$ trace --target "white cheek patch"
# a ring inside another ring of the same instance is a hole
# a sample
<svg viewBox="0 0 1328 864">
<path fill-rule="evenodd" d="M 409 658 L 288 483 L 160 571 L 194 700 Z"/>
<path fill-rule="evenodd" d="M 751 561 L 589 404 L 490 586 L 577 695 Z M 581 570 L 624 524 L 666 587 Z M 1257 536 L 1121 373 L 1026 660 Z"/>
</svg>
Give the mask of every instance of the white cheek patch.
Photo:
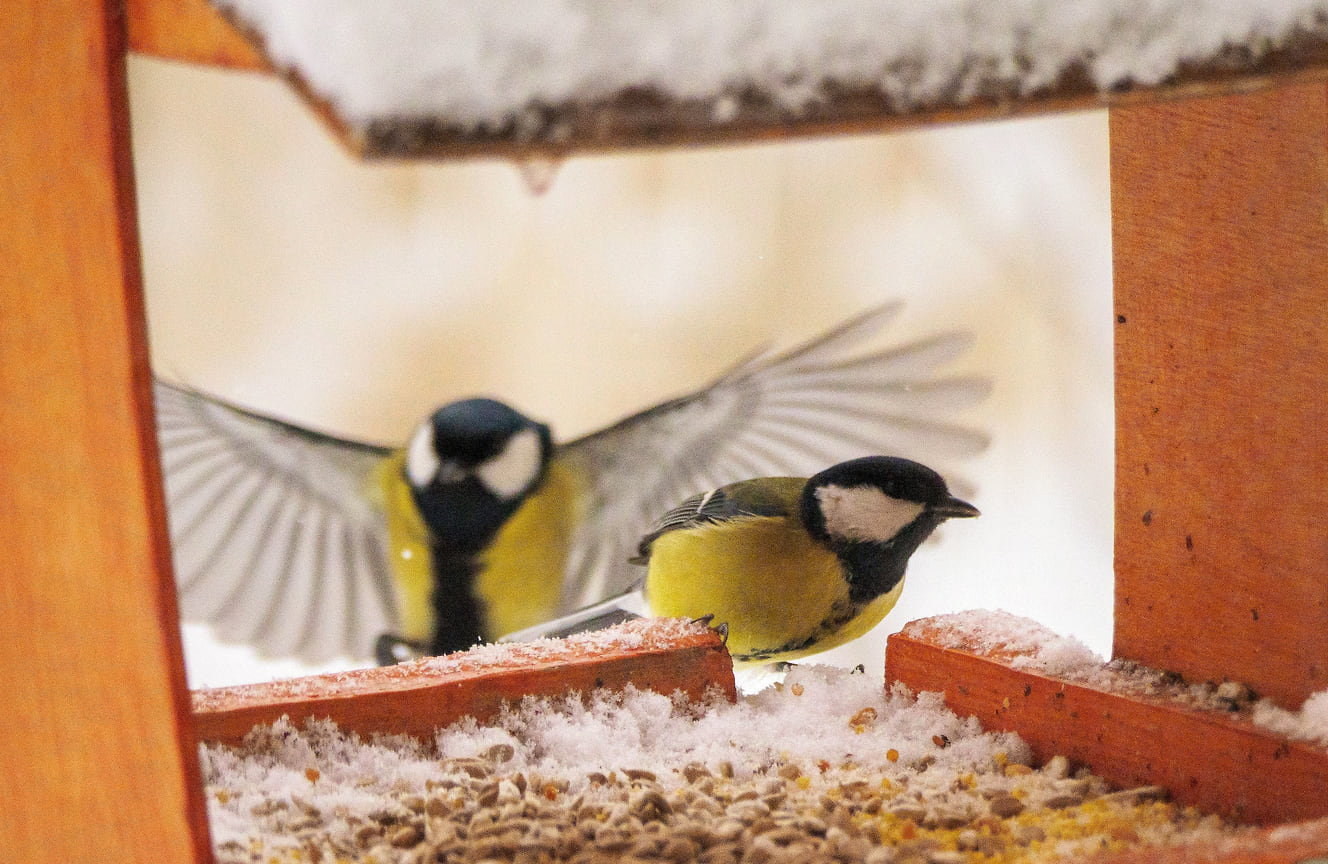
<svg viewBox="0 0 1328 864">
<path fill-rule="evenodd" d="M 923 504 L 893 498 L 874 486 L 841 487 L 834 485 L 827 485 L 815 490 L 825 521 L 826 532 L 835 537 L 857 541 L 884 542 L 894 537 L 897 532 L 914 520 L 924 509 Z"/>
<path fill-rule="evenodd" d="M 542 466 L 542 447 L 538 433 L 533 429 L 523 429 L 512 436 L 501 452 L 477 467 L 475 473 L 486 488 L 499 498 L 510 499 L 522 493 L 534 483 Z"/>
<path fill-rule="evenodd" d="M 435 448 L 432 422 L 427 420 L 416 429 L 409 443 L 405 462 L 406 472 L 412 486 L 418 489 L 422 489 L 430 484 L 437 476 L 440 466 L 440 461 Z"/>
</svg>

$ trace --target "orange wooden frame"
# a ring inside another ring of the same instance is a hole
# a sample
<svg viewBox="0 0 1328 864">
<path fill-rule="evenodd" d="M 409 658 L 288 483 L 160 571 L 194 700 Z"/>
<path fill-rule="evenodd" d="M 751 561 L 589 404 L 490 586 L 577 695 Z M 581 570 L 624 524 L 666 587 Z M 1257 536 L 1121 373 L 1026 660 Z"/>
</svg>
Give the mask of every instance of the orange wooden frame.
<svg viewBox="0 0 1328 864">
<path fill-rule="evenodd" d="M 108 3 L 55 0 L 21 4 L 4 14 L 0 70 L 1 235 L 0 398 L 0 542 L 6 567 L 0 586 L 0 658 L 7 704 L 0 727 L 0 797 L 7 813 L 0 821 L 0 848 L 12 860 L 43 862 L 86 860 L 210 861 L 199 769 L 189 714 L 152 416 L 124 73 L 124 27 Z"/>
<path fill-rule="evenodd" d="M 1120 111 L 1111 118 L 1117 402 L 1115 651 L 1119 654 L 1200 680 L 1235 678 L 1291 708 L 1328 685 L 1328 490 L 1328 233 L 1328 86 L 1312 83 L 1223 98 Z"/>
<path fill-rule="evenodd" d="M 0 123 L 0 281 L 0 452 L 0 539 L 8 566 L 0 582 L 0 660 L 8 706 L 0 715 L 0 848 L 17 861 L 48 862 L 89 859 L 203 862 L 211 858 L 179 640 L 151 410 L 123 66 L 126 41 L 151 53 L 239 68 L 266 69 L 268 64 L 200 0 L 131 0 L 127 3 L 25 2 L 0 19 Z M 1324 64 L 1319 60 L 1279 71 L 1280 79 L 1240 77 L 1133 94 L 1111 119 L 1117 322 L 1117 651 L 1205 678 L 1240 677 L 1289 705 L 1325 684 L 1328 551 L 1309 519 L 1324 511 L 1326 318 L 1322 310 L 1328 141 Z M 964 710 L 965 665 L 945 662 L 909 678 L 915 686 L 936 685 Z M 1039 103 L 927 115 L 919 123 L 1091 105 L 1051 97 Z M 1230 855 L 1227 860 L 1286 860 L 1328 850 L 1328 831 L 1310 831 L 1272 858 Z M 890 659 L 897 668 L 931 649 L 923 640 L 900 639 Z M 1042 712 L 1028 710 L 1019 730 L 1035 737 Z M 1161 105 L 1197 90 L 1221 99 Z"/>
</svg>

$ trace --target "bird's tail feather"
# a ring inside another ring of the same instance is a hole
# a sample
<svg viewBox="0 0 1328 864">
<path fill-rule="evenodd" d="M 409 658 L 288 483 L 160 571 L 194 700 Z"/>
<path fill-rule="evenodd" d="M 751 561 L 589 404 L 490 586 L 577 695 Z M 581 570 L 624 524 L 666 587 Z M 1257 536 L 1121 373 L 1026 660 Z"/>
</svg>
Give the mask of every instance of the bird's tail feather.
<svg viewBox="0 0 1328 864">
<path fill-rule="evenodd" d="M 498 642 L 520 642 L 531 641 L 541 638 L 560 638 L 579 633 L 601 630 L 624 621 L 650 616 L 642 590 L 637 588 L 558 618 L 502 636 Z"/>
</svg>

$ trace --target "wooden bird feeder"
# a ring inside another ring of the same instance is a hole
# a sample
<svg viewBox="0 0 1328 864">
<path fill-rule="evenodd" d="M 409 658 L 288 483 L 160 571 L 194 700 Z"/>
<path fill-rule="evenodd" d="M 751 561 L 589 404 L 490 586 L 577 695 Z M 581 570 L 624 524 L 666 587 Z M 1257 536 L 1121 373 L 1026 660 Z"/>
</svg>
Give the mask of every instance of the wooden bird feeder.
<svg viewBox="0 0 1328 864">
<path fill-rule="evenodd" d="M 1239 680 L 1290 709 L 1328 683 L 1328 324 L 1328 42 L 1310 37 L 1270 53 L 1236 52 L 1191 67 L 1163 86 L 1102 93 L 1074 74 L 1033 96 L 992 93 L 991 98 L 899 116 L 871 94 L 848 92 L 799 124 L 744 102 L 736 121 L 720 129 L 685 106 L 638 98 L 562 108 L 573 120 L 556 153 L 863 131 L 1105 106 L 1110 109 L 1116 343 L 1115 654 L 1197 680 Z M 4 286 L 0 301 L 0 538 L 6 564 L 0 583 L 0 660 L 6 704 L 0 723 L 0 847 L 13 861 L 211 861 L 196 745 L 200 729 L 186 688 L 152 414 L 124 70 L 126 50 L 222 66 L 275 71 L 258 50 L 201 0 L 130 0 L 126 2 L 21 2 L 4 17 L 0 72 L 0 268 Z M 956 647 L 935 622 L 917 622 L 890 639 L 887 675 L 917 689 L 942 690 L 955 711 L 1022 734 L 1039 754 L 1067 752 L 1110 779 L 1166 784 L 1178 799 L 1271 826 L 1262 846 L 1136 852 L 1127 861 L 1299 861 L 1328 853 L 1328 753 L 1247 724 L 1028 672 L 1009 651 Z M 460 136 L 442 126 L 350 135 L 324 104 L 314 106 L 346 142 L 364 154 L 416 155 L 541 155 L 550 143 Z M 675 645 L 677 663 L 656 656 L 614 655 L 581 676 L 653 676 L 661 688 L 715 677 L 715 645 Z M 368 716 L 391 716 L 395 689 L 376 679 L 356 696 Z M 535 680 L 527 667 L 510 687 Z"/>
</svg>

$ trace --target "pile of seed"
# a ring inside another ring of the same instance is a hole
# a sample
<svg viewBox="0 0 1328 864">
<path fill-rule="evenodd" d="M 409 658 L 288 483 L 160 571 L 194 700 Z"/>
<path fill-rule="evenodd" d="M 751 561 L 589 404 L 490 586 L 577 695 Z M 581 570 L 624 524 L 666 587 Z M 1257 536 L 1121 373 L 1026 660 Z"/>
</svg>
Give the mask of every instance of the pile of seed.
<svg viewBox="0 0 1328 864">
<path fill-rule="evenodd" d="M 852 862 L 918 864 L 1037 860 L 1044 857 L 1215 837 L 1227 830 L 1217 820 L 1164 802 L 1165 792 L 1155 787 L 1109 792 L 1096 776 L 1069 776 L 1065 760 L 1058 757 L 1038 771 L 1013 762 L 984 774 L 947 778 L 941 792 L 929 787 L 926 765 L 917 766 L 916 782 L 897 783 L 855 773 L 851 765 L 826 768 L 786 763 L 748 782 L 733 781 L 731 766 L 688 765 L 681 770 L 688 782 L 670 792 L 651 771 L 631 768 L 588 777 L 587 792 L 570 796 L 568 781 L 502 772 L 502 749 L 485 759 L 455 759 L 439 765 L 441 777 L 419 790 L 398 792 L 392 805 L 359 815 L 348 810 L 327 813 L 295 796 L 253 808 L 267 835 L 285 835 L 288 843 L 223 843 L 217 850 L 218 862 L 401 862 L 405 864 L 432 862 L 713 862 L 717 864 L 789 862 Z"/>
<path fill-rule="evenodd" d="M 218 859 L 222 864 L 493 862 L 699 862 L 759 864 L 788 861 L 941 864 L 1033 861 L 1088 852 L 1229 836 L 1237 829 L 1168 802 L 1159 787 L 1115 791 L 1059 756 L 1037 769 L 1027 765 L 1027 750 L 1014 735 L 988 733 L 948 712 L 937 699 L 886 694 L 860 677 L 803 671 L 797 683 L 733 705 L 720 704 L 693 718 L 651 693 L 593 705 L 538 703 L 505 718 L 506 728 L 476 726 L 441 732 L 436 742 L 360 741 L 323 722 L 298 731 L 285 722 L 256 729 L 243 748 L 203 747 L 203 766 Z M 798 726 L 805 714 L 815 717 L 814 733 Z M 598 749 L 615 736 L 608 759 Z M 565 730 L 557 724 L 583 711 Z M 633 749 L 634 736 L 651 744 Z"/>
</svg>

